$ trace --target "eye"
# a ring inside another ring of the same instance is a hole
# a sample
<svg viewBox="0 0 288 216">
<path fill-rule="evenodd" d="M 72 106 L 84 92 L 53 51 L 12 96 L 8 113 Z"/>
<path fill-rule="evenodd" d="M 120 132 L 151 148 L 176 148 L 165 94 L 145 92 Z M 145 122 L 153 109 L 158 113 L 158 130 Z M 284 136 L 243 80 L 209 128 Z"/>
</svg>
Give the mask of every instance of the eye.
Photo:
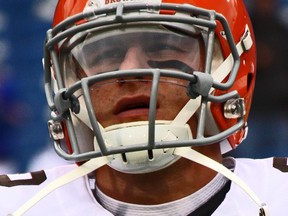
<svg viewBox="0 0 288 216">
<path fill-rule="evenodd" d="M 114 61 L 119 62 L 117 61 L 122 61 L 123 57 L 124 58 L 126 50 L 120 47 L 113 47 L 115 48 L 111 48 L 98 52 L 97 51 L 90 61 L 93 61 L 93 64 L 101 65 L 106 64 L 113 63 Z"/>
<path fill-rule="evenodd" d="M 96 51 L 86 58 L 87 64 L 88 66 L 89 64 L 89 71 L 87 71 L 88 75 L 92 75 L 108 71 L 116 70 L 124 59 L 126 51 L 126 48 L 124 48 L 119 46 L 117 47 L 112 47 L 100 49 Z"/>
</svg>

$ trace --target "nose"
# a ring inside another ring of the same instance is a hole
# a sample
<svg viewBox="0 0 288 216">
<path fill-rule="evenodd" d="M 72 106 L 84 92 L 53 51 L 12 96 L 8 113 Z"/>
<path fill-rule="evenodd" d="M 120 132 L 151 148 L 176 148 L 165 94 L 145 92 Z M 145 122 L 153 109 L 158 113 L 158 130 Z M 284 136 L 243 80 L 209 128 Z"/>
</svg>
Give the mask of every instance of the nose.
<svg viewBox="0 0 288 216">
<path fill-rule="evenodd" d="M 119 68 L 121 70 L 129 69 L 146 68 L 148 67 L 147 60 L 147 58 L 144 51 L 143 50 L 140 46 L 132 46 L 128 48 L 124 58 Z"/>
</svg>

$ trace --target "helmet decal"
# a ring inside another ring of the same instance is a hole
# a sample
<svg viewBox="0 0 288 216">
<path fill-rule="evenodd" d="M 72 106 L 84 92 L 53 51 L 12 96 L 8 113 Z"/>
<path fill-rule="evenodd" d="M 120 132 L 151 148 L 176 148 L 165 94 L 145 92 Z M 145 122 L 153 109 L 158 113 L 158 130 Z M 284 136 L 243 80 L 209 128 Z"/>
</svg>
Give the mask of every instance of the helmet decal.
<svg viewBox="0 0 288 216">
<path fill-rule="evenodd" d="M 83 12 L 91 11 L 92 10 L 99 9 L 105 6 L 110 6 L 114 4 L 121 3 L 140 3 L 149 5 L 150 4 L 160 4 L 161 2 L 161 0 L 88 0 L 84 9 Z"/>
</svg>

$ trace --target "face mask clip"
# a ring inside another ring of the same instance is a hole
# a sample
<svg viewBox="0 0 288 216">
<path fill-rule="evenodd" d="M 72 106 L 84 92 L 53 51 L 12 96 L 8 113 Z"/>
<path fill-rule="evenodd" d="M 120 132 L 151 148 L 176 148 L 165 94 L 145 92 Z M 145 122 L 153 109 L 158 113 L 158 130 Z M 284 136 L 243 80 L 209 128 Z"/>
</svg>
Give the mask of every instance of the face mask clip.
<svg viewBox="0 0 288 216">
<path fill-rule="evenodd" d="M 204 97 L 207 97 L 209 94 L 210 90 L 213 85 L 213 79 L 211 75 L 206 73 L 200 72 L 194 72 L 193 74 L 196 78 L 196 83 L 189 82 L 187 86 L 187 95 L 193 99 L 195 99 L 200 95 Z"/>
<path fill-rule="evenodd" d="M 67 113 L 69 110 L 70 109 L 73 113 L 78 114 L 80 111 L 80 104 L 78 98 L 74 95 L 69 96 L 71 97 L 65 97 L 65 95 L 67 92 L 67 90 L 65 89 L 60 89 L 56 94 L 54 98 L 54 99 L 56 110 L 54 118 L 53 116 L 51 117 L 55 120 L 57 120 L 62 119 L 66 112 Z"/>
</svg>

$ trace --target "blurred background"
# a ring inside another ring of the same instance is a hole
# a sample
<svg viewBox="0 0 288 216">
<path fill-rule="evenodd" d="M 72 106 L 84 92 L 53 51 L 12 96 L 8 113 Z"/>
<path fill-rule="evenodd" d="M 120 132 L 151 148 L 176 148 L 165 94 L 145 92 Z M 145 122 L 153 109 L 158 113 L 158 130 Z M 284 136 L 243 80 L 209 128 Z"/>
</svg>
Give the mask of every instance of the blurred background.
<svg viewBox="0 0 288 216">
<path fill-rule="evenodd" d="M 22 172 L 28 170 L 34 170 L 60 164 L 65 162 L 58 158 L 52 149 L 52 143 L 49 138 L 46 123 L 50 114 L 47 109 L 45 96 L 43 88 L 43 72 L 41 63 L 43 42 L 47 29 L 50 28 L 54 9 L 56 5 L 56 0 L 22 0 L 10 1 L 0 0 L 0 173 Z M 288 0 L 245 0 L 246 4 L 252 19 L 256 38 L 258 54 L 258 68 L 254 100 L 249 120 L 249 136 L 236 150 L 229 154 L 233 156 L 259 158 L 273 156 L 288 156 L 288 41 Z"/>
</svg>

